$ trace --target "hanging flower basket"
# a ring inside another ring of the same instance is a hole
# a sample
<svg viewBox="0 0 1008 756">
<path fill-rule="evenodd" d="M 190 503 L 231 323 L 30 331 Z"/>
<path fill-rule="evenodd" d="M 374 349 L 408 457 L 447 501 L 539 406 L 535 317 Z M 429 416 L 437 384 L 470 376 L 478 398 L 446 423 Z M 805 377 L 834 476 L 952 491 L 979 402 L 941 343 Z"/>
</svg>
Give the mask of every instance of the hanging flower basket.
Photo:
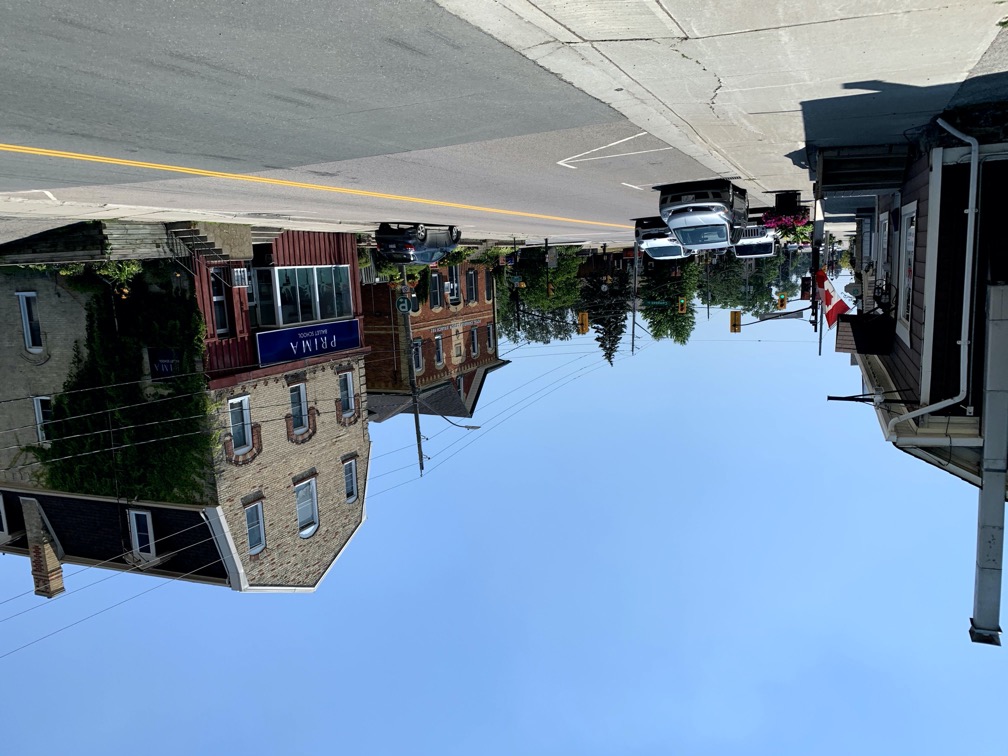
<svg viewBox="0 0 1008 756">
<path fill-rule="evenodd" d="M 800 206 L 787 211 L 773 210 L 768 210 L 761 217 L 762 224 L 768 228 L 773 228 L 784 242 L 804 243 L 810 241 L 811 237 L 812 225 L 809 221 L 809 212 L 807 207 Z"/>
</svg>

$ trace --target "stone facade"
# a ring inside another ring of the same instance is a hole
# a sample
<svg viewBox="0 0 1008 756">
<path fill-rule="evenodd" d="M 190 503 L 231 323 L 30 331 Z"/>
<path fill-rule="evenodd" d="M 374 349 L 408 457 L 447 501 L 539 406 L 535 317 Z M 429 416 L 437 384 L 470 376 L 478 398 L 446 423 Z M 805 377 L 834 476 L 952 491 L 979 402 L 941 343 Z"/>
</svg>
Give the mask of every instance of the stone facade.
<svg viewBox="0 0 1008 756">
<path fill-rule="evenodd" d="M 218 497 L 250 587 L 314 588 L 364 518 L 365 485 L 370 447 L 367 422 L 365 369 L 362 356 L 342 361 L 337 357 L 333 361 L 247 382 L 214 392 L 221 432 L 222 447 L 215 464 Z M 250 421 L 259 427 L 259 450 L 251 461 L 231 459 L 226 452 L 231 441 L 229 400 L 248 396 Z M 302 536 L 294 487 L 313 478 L 317 497 L 317 528 L 310 535 Z M 303 381 L 311 421 L 309 439 L 303 442 L 291 437 L 291 389 Z M 245 508 L 261 503 L 265 547 L 257 553 L 251 553 Z M 340 406 L 340 374 L 348 372 L 353 376 L 354 407 Z M 344 466 L 353 460 L 356 467 L 356 498 L 347 501 Z"/>
<path fill-rule="evenodd" d="M 33 396 L 50 396 L 60 391 L 71 369 L 75 342 L 83 346 L 86 335 L 86 305 L 89 295 L 75 291 L 67 286 L 61 275 L 7 267 L 0 276 L 0 321 L 6 325 L 0 330 L 0 346 L 7 357 L 0 397 L 0 481 L 30 483 L 37 468 L 28 466 L 34 458 L 20 450 L 39 441 Z M 21 298 L 18 293 L 33 293 L 42 344 L 36 351 L 27 349 L 22 322 Z"/>
</svg>

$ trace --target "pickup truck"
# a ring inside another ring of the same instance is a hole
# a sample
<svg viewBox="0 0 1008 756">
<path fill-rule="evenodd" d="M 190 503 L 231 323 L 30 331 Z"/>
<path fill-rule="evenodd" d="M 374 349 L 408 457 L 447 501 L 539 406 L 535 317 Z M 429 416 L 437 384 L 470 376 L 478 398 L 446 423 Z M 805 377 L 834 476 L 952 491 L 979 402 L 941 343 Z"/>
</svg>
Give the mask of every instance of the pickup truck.
<svg viewBox="0 0 1008 756">
<path fill-rule="evenodd" d="M 735 245 L 734 250 L 736 258 L 747 259 L 771 257 L 780 249 L 780 243 L 774 229 L 759 224 L 746 226 L 741 239 Z"/>
<path fill-rule="evenodd" d="M 742 237 L 748 221 L 748 196 L 746 190 L 735 185 L 727 179 L 711 179 L 711 180 L 666 184 L 653 187 L 659 194 L 659 214 L 679 243 L 692 253 L 708 252 L 717 253 L 735 245 Z"/>
</svg>

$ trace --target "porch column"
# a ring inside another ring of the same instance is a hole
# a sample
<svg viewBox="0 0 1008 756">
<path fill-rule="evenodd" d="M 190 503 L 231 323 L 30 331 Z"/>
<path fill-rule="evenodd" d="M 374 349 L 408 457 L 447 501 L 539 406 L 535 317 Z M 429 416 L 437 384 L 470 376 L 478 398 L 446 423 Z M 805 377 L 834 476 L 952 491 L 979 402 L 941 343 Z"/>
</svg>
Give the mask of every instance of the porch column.
<svg viewBox="0 0 1008 756">
<path fill-rule="evenodd" d="M 973 642 L 1000 645 L 1000 628 L 999 622 L 1002 582 L 1002 565 L 1004 541 L 1006 471 L 1008 467 L 1008 285 L 992 285 L 987 287 L 987 325 L 982 428 L 983 438 L 982 483 L 979 496 L 977 553 L 974 604 L 970 635 Z"/>
</svg>

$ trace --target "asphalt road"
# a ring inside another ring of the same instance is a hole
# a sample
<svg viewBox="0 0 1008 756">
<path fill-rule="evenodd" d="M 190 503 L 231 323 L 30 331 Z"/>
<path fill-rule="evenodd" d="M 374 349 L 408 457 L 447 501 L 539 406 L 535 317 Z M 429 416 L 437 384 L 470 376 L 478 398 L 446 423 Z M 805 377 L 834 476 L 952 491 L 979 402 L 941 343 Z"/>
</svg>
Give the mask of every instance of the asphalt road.
<svg viewBox="0 0 1008 756">
<path fill-rule="evenodd" d="M 7 4 L 0 27 L 0 142 L 242 174 L 253 173 L 320 184 L 614 224 L 654 211 L 650 183 L 707 175 L 700 166 L 538 66 L 426 0 L 333 3 L 157 2 L 142 0 L 113 10 L 99 0 Z M 626 231 L 524 217 L 314 191 L 244 184 L 224 179 L 184 178 L 142 169 L 1 152 L 0 193 L 45 189 L 62 200 L 341 220 L 353 225 L 397 218 L 458 223 L 474 233 L 626 238 Z"/>
</svg>

